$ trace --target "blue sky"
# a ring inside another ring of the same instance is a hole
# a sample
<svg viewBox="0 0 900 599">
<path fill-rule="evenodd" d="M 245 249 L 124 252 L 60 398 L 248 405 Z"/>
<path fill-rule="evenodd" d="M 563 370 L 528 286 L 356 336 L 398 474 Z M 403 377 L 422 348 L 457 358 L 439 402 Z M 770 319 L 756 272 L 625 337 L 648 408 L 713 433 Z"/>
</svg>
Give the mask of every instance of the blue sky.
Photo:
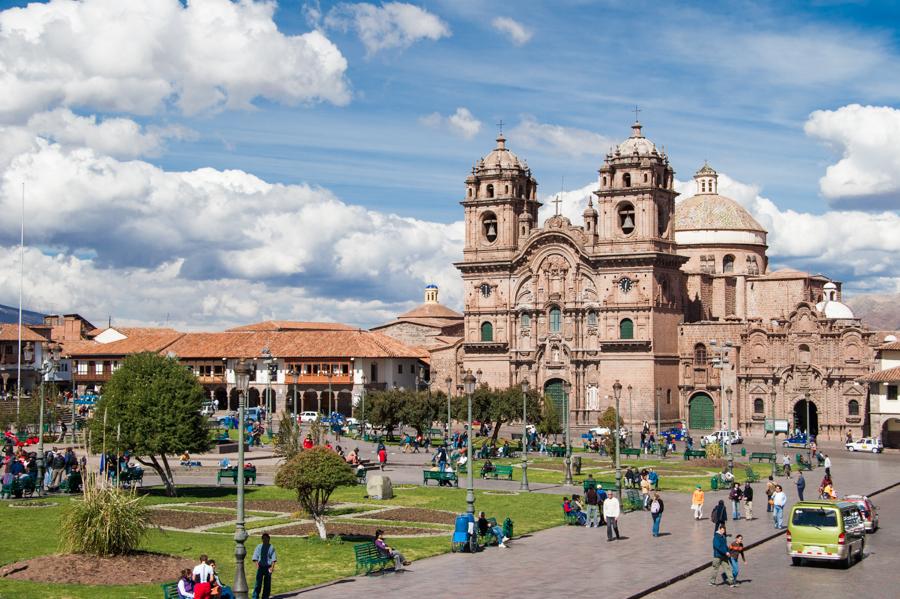
<svg viewBox="0 0 900 599">
<path fill-rule="evenodd" d="M 10 65 L 0 84 L 0 125 L 6 134 L 0 144 L 0 209 L 16 215 L 22 181 L 28 181 L 29 265 L 55 275 L 31 280 L 26 295 L 35 309 L 81 311 L 102 321 L 111 313 L 126 322 L 173 323 L 186 328 L 210 328 L 265 317 L 339 320 L 372 325 L 419 301 L 425 281 L 438 280 L 448 303 L 458 308 L 462 296 L 452 262 L 459 257 L 462 183 L 473 162 L 492 148 L 501 118 L 512 150 L 527 159 L 546 195 L 567 189 L 567 211 L 575 215 L 609 147 L 627 137 L 636 104 L 647 135 L 667 151 L 683 183 L 707 159 L 727 180 L 721 190 L 741 202 L 769 229 L 773 264 L 824 272 L 844 281 L 848 292 L 900 292 L 900 267 L 893 264 L 900 200 L 898 6 L 891 2 L 723 3 L 598 2 L 481 2 L 458 0 L 417 3 L 294 2 L 229 4 L 227 0 L 128 2 L 86 0 L 83 4 L 0 2 L 0 61 Z M 8 218 L 0 231 L 5 262 L 15 265 L 16 223 Z M 0 303 L 10 303 L 18 293 L 14 267 L 0 272 Z M 849 239 L 869 226 L 865 241 Z"/>
</svg>

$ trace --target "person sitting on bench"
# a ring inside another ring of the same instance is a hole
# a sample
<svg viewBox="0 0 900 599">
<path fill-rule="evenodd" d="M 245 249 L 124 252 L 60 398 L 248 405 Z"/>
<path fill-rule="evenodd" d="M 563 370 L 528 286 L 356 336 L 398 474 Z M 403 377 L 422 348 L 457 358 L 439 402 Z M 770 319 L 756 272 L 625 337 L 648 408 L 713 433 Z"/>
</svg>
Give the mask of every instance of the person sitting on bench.
<svg viewBox="0 0 900 599">
<path fill-rule="evenodd" d="M 505 543 L 509 540 L 508 537 L 504 536 L 503 532 L 500 526 L 495 525 L 491 526 L 486 516 L 484 511 L 481 511 L 477 523 L 480 536 L 486 536 L 490 533 L 497 539 L 499 547 L 504 548 L 508 547 Z"/>
<path fill-rule="evenodd" d="M 399 571 L 403 570 L 403 566 L 408 566 L 410 564 L 401 553 L 393 549 L 384 542 L 383 535 L 383 531 L 379 529 L 375 533 L 375 537 L 374 544 L 381 555 L 394 559 L 395 563 L 395 570 Z"/>
<path fill-rule="evenodd" d="M 487 474 L 495 471 L 495 467 L 492 463 L 488 457 L 482 467 L 482 477 L 485 477 Z"/>
</svg>

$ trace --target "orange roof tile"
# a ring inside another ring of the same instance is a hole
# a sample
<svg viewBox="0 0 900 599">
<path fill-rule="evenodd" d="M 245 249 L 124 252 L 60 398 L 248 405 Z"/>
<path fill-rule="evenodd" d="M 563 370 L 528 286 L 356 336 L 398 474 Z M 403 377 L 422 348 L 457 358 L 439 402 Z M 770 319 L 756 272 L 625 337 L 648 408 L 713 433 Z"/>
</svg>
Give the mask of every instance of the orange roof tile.
<svg viewBox="0 0 900 599">
<path fill-rule="evenodd" d="M 4 323 L 0 325 L 0 341 L 18 341 L 18 323 Z M 23 324 L 21 334 L 23 342 L 41 342 L 48 341 L 47 338 L 37 333 Z"/>
<path fill-rule="evenodd" d="M 228 329 L 227 332 L 250 331 L 277 331 L 300 330 L 353 330 L 356 328 L 342 323 L 321 322 L 281 321 L 276 321 L 270 320 Z"/>
<path fill-rule="evenodd" d="M 424 303 L 409 311 L 400 315 L 397 319 L 416 318 L 449 318 L 457 320 L 463 319 L 463 315 L 439 303 Z"/>
<path fill-rule="evenodd" d="M 892 351 L 900 350 L 900 341 L 894 342 L 886 343 L 878 347 L 877 349 L 882 350 L 894 350 Z"/>
<path fill-rule="evenodd" d="M 92 356 L 122 356 L 145 352 L 159 352 L 165 349 L 185 334 L 169 329 L 144 329 L 155 332 L 149 333 L 134 333 L 125 339 L 106 343 L 99 343 L 95 341 L 85 341 L 66 343 L 63 350 L 65 354 L 71 357 Z"/>
<path fill-rule="evenodd" d="M 875 372 L 861 379 L 862 380 L 870 382 L 900 382 L 900 367 L 897 367 Z"/>
</svg>

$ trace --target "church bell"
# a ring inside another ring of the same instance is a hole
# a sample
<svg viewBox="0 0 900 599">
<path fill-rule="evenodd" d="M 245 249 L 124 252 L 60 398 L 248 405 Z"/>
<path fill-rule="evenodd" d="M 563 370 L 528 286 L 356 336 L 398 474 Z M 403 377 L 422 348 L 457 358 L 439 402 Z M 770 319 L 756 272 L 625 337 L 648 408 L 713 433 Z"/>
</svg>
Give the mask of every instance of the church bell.
<svg viewBox="0 0 900 599">
<path fill-rule="evenodd" d="M 626 215 L 624 220 L 622 224 L 622 228 L 625 229 L 634 228 L 634 221 L 632 215 L 628 214 L 629 215 Z"/>
<path fill-rule="evenodd" d="M 494 224 L 489 224 L 487 232 L 487 236 L 492 237 L 496 235 L 496 229 Z"/>
</svg>

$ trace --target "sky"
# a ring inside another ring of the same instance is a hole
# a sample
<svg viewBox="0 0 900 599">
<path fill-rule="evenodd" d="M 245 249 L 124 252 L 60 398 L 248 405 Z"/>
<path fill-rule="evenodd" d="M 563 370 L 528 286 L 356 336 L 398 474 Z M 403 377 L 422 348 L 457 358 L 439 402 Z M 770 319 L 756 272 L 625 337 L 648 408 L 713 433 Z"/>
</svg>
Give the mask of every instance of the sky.
<svg viewBox="0 0 900 599">
<path fill-rule="evenodd" d="M 474 162 L 493 148 L 501 121 L 508 147 L 527 161 L 539 182 L 543 200 L 562 192 L 564 212 L 577 223 L 606 152 L 629 135 L 636 108 L 646 134 L 671 157 L 682 198 L 694 194 L 692 175 L 707 160 L 721 174 L 719 192 L 741 202 L 769 231 L 770 268 L 790 267 L 825 274 L 844 283 L 844 293 L 900 293 L 900 45 L 900 9 L 893 3 L 860 1 L 672 3 L 569 0 L 501 2 L 454 0 L 408 3 L 193 0 L 54 0 L 47 2 L 0 2 L 0 304 L 17 305 L 19 290 L 19 237 L 24 203 L 25 237 L 24 307 L 47 312 L 78 312 L 93 321 L 209 330 L 266 319 L 335 320 L 365 327 L 383 323 L 422 301 L 423 286 L 436 281 L 444 304 L 461 309 L 461 281 L 452 263 L 461 259 L 463 183 Z"/>
</svg>

